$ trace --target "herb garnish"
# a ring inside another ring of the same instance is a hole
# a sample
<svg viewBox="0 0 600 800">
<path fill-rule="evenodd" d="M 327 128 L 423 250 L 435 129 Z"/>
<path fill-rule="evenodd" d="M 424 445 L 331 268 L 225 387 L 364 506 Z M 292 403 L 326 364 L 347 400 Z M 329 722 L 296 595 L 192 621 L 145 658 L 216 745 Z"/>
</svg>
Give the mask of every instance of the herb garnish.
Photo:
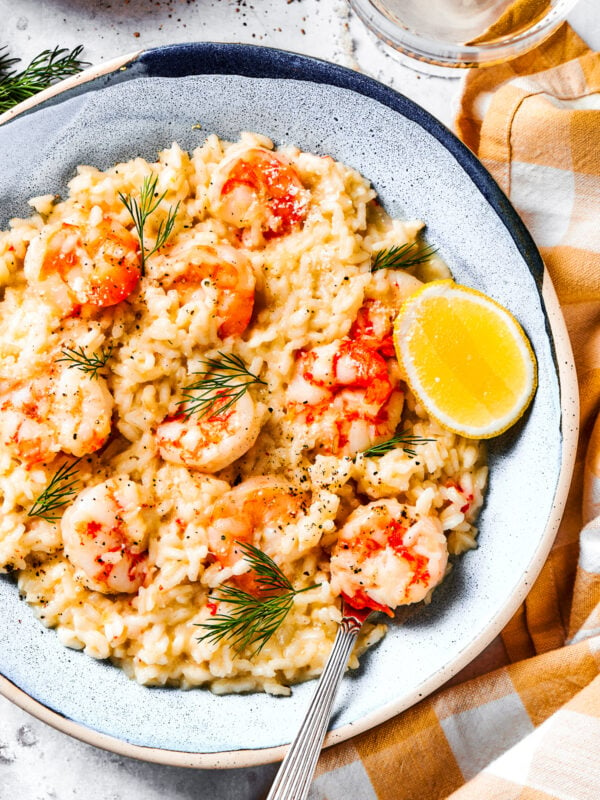
<svg viewBox="0 0 600 800">
<path fill-rule="evenodd" d="M 405 430 L 390 439 L 377 445 L 375 445 L 362 452 L 362 455 L 368 457 L 377 457 L 382 456 L 396 448 L 398 445 L 407 444 L 411 447 L 402 447 L 403 451 L 411 457 L 415 457 L 418 453 L 413 449 L 413 446 L 421 445 L 426 443 L 435 441 L 435 438 L 426 438 L 408 434 Z"/>
<path fill-rule="evenodd" d="M 169 208 L 166 219 L 161 220 L 157 232 L 154 246 L 150 249 L 146 249 L 144 238 L 144 227 L 149 216 L 155 212 L 167 193 L 165 190 L 158 198 L 156 188 L 158 180 L 158 175 L 154 174 L 145 177 L 141 188 L 139 201 L 120 192 L 118 196 L 127 209 L 134 223 L 140 245 L 141 261 L 141 274 L 144 275 L 146 260 L 164 245 L 171 234 L 173 230 L 175 220 L 179 207 L 179 202 L 173 207 Z"/>
<path fill-rule="evenodd" d="M 218 642 L 226 638 L 230 640 L 237 653 L 241 652 L 247 647 L 252 645 L 256 646 L 251 655 L 257 655 L 281 625 L 292 607 L 296 595 L 317 587 L 319 583 L 300 589 L 295 589 L 291 583 L 272 559 L 258 548 L 248 543 L 236 542 L 256 575 L 256 582 L 261 593 L 258 597 L 233 586 L 223 586 L 219 588 L 219 595 L 210 595 L 217 600 L 228 603 L 234 607 L 230 614 L 218 614 L 209 622 L 196 624 L 207 631 L 197 639 Z"/>
<path fill-rule="evenodd" d="M 375 254 L 371 268 L 371 273 L 383 269 L 405 269 L 428 261 L 437 251 L 436 247 L 429 245 L 423 245 L 415 240 L 414 242 L 408 243 L 377 251 Z"/>
<path fill-rule="evenodd" d="M 9 57 L 6 47 L 0 48 L 0 113 L 5 112 L 13 106 L 66 77 L 80 72 L 89 63 L 78 60 L 84 46 L 80 45 L 71 51 L 66 48 L 56 48 L 52 50 L 45 50 L 36 56 L 25 69 L 19 72 L 11 68 L 22 59 Z"/>
<path fill-rule="evenodd" d="M 70 497 L 77 493 L 75 488 L 79 479 L 75 475 L 80 459 L 70 464 L 65 462 L 56 472 L 48 485 L 37 498 L 29 511 L 27 516 L 36 516 L 51 522 L 60 518 L 52 513 L 68 503 Z"/>
<path fill-rule="evenodd" d="M 58 362 L 70 362 L 68 368 L 77 368 L 88 374 L 91 379 L 97 379 L 99 375 L 99 371 L 105 367 L 114 350 L 111 344 L 108 348 L 101 348 L 99 352 L 95 352 L 88 356 L 82 347 L 76 348 L 65 348 L 61 350 L 63 357 L 55 360 Z"/>
<path fill-rule="evenodd" d="M 214 412 L 221 414 L 226 411 L 245 394 L 249 386 L 256 384 L 267 385 L 264 381 L 249 371 L 244 362 L 239 356 L 232 354 L 226 354 L 219 351 L 220 359 L 207 359 L 201 363 L 208 369 L 193 374 L 200 376 L 200 380 L 182 389 L 183 399 L 179 404 L 186 405 L 184 414 L 188 417 L 195 413 L 205 416 Z"/>
</svg>

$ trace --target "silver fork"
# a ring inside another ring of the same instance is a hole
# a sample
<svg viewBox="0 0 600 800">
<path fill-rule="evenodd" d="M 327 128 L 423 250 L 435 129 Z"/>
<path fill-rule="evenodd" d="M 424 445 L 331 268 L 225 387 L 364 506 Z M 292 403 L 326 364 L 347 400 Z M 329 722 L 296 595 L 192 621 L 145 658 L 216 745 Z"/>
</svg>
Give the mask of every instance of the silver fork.
<svg viewBox="0 0 600 800">
<path fill-rule="evenodd" d="M 343 603 L 342 608 L 342 617 L 331 652 L 319 680 L 316 690 L 301 726 L 282 763 L 266 800 L 305 800 L 308 794 L 316 765 L 328 727 L 334 700 L 351 652 L 361 627 L 371 611 L 370 609 L 357 610 Z"/>
</svg>

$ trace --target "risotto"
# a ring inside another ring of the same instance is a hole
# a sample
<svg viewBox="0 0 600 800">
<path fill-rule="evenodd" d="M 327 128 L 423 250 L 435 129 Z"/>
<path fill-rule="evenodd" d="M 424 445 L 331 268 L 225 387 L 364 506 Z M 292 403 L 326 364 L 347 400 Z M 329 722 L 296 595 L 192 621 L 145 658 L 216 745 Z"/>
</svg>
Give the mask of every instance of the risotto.
<svg viewBox="0 0 600 800">
<path fill-rule="evenodd" d="M 278 150 L 263 136 L 244 133 L 236 144 L 210 136 L 191 156 L 174 143 L 152 165 L 139 157 L 105 171 L 80 166 L 65 200 L 51 195 L 32 199 L 33 216 L 11 221 L 10 230 L 0 234 L 0 502 L 0 569 L 17 574 L 19 589 L 43 624 L 56 629 L 60 642 L 98 659 L 110 659 L 144 685 L 207 686 L 219 693 L 260 690 L 285 695 L 291 684 L 319 674 L 330 651 L 345 596 L 356 606 L 383 610 L 426 599 L 448 570 L 448 558 L 475 546 L 477 517 L 486 481 L 485 455 L 479 442 L 452 434 L 430 419 L 400 378 L 391 336 L 392 323 L 403 300 L 425 281 L 450 276 L 442 260 L 419 242 L 423 223 L 389 218 L 366 179 L 343 164 L 288 147 Z M 232 615 L 227 586 L 248 598 L 269 598 L 251 555 L 269 557 L 289 589 L 286 616 L 260 647 L 241 647 L 232 636 L 208 636 L 212 622 Z M 357 666 L 360 654 L 384 635 L 384 624 L 366 623 L 349 666 Z M 389 255 L 421 254 L 405 269 L 387 268 Z"/>
</svg>

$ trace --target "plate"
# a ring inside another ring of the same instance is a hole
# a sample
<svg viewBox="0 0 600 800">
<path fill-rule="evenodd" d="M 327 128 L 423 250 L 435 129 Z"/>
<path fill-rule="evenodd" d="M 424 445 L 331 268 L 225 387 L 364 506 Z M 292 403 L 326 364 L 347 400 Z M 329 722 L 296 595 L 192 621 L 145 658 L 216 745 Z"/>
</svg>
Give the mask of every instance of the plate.
<svg viewBox="0 0 600 800">
<path fill-rule="evenodd" d="M 83 73 L 4 115 L 0 136 L 0 226 L 5 227 L 10 216 L 29 215 L 28 197 L 63 192 L 78 163 L 104 168 L 139 154 L 154 161 L 157 151 L 175 141 L 192 150 L 211 132 L 234 141 L 243 129 L 264 133 L 279 145 L 292 143 L 307 151 L 333 156 L 369 177 L 390 215 L 426 220 L 428 240 L 437 245 L 457 281 L 478 288 L 509 308 L 522 324 L 538 356 L 540 383 L 533 405 L 521 424 L 489 444 L 490 485 L 480 522 L 479 549 L 462 557 L 429 606 L 421 608 L 403 624 L 392 624 L 386 638 L 362 658 L 361 668 L 342 682 L 327 744 L 342 740 L 386 720 L 432 692 L 476 656 L 494 638 L 515 611 L 537 575 L 550 548 L 563 509 L 575 451 L 577 415 L 575 373 L 562 318 L 538 252 L 521 221 L 482 165 L 448 130 L 413 102 L 362 74 L 303 56 L 249 45 L 199 43 L 148 50 Z M 207 691 L 141 687 L 126 678 L 122 671 L 62 646 L 53 631 L 44 629 L 18 597 L 14 581 L 4 575 L 0 580 L 0 659 L 0 691 L 27 710 L 65 732 L 118 753 L 169 764 L 208 767 L 244 766 L 277 760 L 296 732 L 314 689 L 314 682 L 298 685 L 288 699 L 261 694 L 216 696 Z"/>
</svg>

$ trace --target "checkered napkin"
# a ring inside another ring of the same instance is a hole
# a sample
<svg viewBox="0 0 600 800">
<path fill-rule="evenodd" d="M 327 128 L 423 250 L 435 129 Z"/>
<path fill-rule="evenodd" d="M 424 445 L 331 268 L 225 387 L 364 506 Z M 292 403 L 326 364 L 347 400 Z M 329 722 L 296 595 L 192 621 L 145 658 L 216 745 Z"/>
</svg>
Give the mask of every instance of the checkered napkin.
<svg viewBox="0 0 600 800">
<path fill-rule="evenodd" d="M 581 403 L 581 431 L 576 465 L 566 511 L 553 548 L 536 584 L 510 623 L 480 657 L 438 693 L 376 729 L 323 752 L 310 796 L 311 800 L 430 800 L 452 796 L 452 800 L 565 799 L 598 800 L 600 791 L 600 54 L 591 53 L 567 25 L 537 50 L 505 65 L 470 72 L 466 79 L 457 126 L 460 136 L 485 164 L 520 213 L 540 249 L 561 303 L 576 361 Z"/>
</svg>

